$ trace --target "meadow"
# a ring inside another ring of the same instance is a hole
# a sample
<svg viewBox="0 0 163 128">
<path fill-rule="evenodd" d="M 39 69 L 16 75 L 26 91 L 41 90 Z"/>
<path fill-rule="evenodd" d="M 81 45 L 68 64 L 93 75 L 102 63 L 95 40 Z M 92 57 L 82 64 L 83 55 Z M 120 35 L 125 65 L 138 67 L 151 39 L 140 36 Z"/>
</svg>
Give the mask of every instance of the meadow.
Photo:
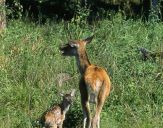
<svg viewBox="0 0 163 128">
<path fill-rule="evenodd" d="M 66 57 L 68 58 L 62 57 L 58 47 L 64 44 L 71 39 L 83 39 L 91 35 L 95 36 L 92 42 L 87 46 L 87 50 L 90 61 L 95 64 L 105 68 L 111 77 L 112 87 L 110 95 L 105 103 L 101 116 L 101 128 L 163 128 L 163 75 L 158 78 L 157 75 L 163 72 L 163 66 L 159 57 L 156 61 L 151 60 L 143 61 L 138 48 L 143 47 L 153 51 L 163 51 L 163 23 L 154 21 L 143 22 L 142 20 L 124 20 L 122 16 L 118 14 L 109 20 L 107 19 L 100 20 L 91 24 L 85 22 L 79 23 L 74 21 L 70 22 L 60 21 L 62 22 L 48 22 L 44 24 L 38 24 L 30 22 L 27 20 L 10 20 L 8 23 L 8 27 L 5 32 L 0 35 L 0 118 L 0 128 L 29 128 L 36 127 L 35 121 L 40 117 L 43 112 L 49 108 L 51 104 L 60 102 L 61 98 L 59 94 L 61 92 L 67 92 L 72 89 L 76 89 L 77 93 L 74 102 L 67 115 L 64 125 L 65 128 L 81 128 L 82 115 L 78 85 L 80 76 L 76 65 L 75 58 Z"/>
</svg>

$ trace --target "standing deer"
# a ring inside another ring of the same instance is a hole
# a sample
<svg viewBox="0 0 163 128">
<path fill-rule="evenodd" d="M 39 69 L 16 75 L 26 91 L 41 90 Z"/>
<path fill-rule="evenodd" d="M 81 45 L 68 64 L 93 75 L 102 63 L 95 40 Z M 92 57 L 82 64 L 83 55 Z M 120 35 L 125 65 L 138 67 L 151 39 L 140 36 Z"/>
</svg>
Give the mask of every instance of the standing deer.
<svg viewBox="0 0 163 128">
<path fill-rule="evenodd" d="M 60 103 L 62 104 L 56 105 L 54 105 L 51 109 L 45 112 L 41 118 L 41 122 L 45 128 L 62 128 L 63 122 L 65 120 L 65 116 L 67 112 L 68 111 L 71 104 L 72 104 L 73 98 L 75 94 L 75 90 L 73 90 L 68 94 L 62 95 L 63 99 L 64 100 Z"/>
<path fill-rule="evenodd" d="M 79 86 L 81 97 L 81 103 L 84 117 L 83 122 L 83 128 L 100 128 L 100 114 L 105 101 L 109 94 L 110 93 L 111 83 L 106 71 L 102 68 L 91 64 L 87 56 L 86 49 L 86 44 L 90 43 L 92 41 L 93 37 L 93 36 L 90 37 L 83 40 L 78 40 L 70 41 L 69 43 L 62 47 L 60 47 L 60 50 L 64 56 L 75 56 L 79 70 L 81 74 L 81 78 L 80 81 Z M 90 106 L 89 108 L 89 103 L 94 103 L 96 107 L 94 113 L 93 118 L 91 117 Z"/>
</svg>

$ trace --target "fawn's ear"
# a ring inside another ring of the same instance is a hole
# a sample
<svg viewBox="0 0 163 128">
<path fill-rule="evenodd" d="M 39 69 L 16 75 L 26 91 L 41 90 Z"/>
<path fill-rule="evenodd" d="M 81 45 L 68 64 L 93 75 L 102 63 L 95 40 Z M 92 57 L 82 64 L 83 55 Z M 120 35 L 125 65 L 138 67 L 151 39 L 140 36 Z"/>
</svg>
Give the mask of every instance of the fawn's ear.
<svg viewBox="0 0 163 128">
<path fill-rule="evenodd" d="M 91 36 L 83 40 L 85 43 L 90 43 L 92 40 L 94 36 L 95 35 Z"/>
<path fill-rule="evenodd" d="M 64 95 L 64 93 L 62 92 L 58 94 L 63 97 Z"/>
<path fill-rule="evenodd" d="M 71 96 L 74 96 L 75 95 L 75 91 L 77 90 L 73 89 L 71 92 Z"/>
<path fill-rule="evenodd" d="M 69 41 L 69 45 L 72 47 L 78 47 L 78 43 L 77 45 L 74 41 Z"/>
</svg>

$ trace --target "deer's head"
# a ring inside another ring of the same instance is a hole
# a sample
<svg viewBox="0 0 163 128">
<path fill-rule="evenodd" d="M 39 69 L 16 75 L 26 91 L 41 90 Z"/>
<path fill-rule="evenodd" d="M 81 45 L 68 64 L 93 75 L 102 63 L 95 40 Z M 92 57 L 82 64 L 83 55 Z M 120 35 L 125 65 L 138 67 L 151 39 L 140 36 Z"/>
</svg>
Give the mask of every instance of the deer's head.
<svg viewBox="0 0 163 128">
<path fill-rule="evenodd" d="M 91 37 L 85 38 L 87 39 L 80 40 L 76 40 L 70 41 L 66 44 L 64 46 L 60 47 L 60 51 L 62 52 L 62 55 L 67 56 L 76 56 L 81 49 L 85 49 L 86 44 L 90 43 L 92 41 L 93 37 L 92 35 Z"/>
<path fill-rule="evenodd" d="M 72 104 L 74 96 L 75 96 L 75 89 L 74 89 L 69 93 L 65 94 L 61 94 L 61 95 L 63 98 L 63 102 L 62 102 L 65 106 L 70 105 Z"/>
</svg>

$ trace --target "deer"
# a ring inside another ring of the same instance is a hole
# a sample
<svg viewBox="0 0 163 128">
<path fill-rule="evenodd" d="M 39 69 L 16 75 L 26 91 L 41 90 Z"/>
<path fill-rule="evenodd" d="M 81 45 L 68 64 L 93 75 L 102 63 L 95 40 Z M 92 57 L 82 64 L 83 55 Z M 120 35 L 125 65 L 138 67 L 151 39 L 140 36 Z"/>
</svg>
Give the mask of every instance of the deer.
<svg viewBox="0 0 163 128">
<path fill-rule="evenodd" d="M 163 52 L 153 52 L 148 50 L 144 48 L 138 48 L 138 49 L 142 54 L 142 58 L 145 62 L 147 59 L 151 59 L 150 58 L 154 60 L 155 62 L 157 57 L 158 58 L 163 59 Z"/>
<path fill-rule="evenodd" d="M 67 113 L 69 109 L 71 104 L 72 104 L 74 95 L 75 95 L 75 89 L 74 89 L 69 93 L 64 94 L 66 95 L 61 94 L 61 95 L 63 99 L 61 103 L 57 105 L 53 105 L 50 109 L 43 113 L 42 118 L 41 116 L 40 122 L 43 126 L 45 128 L 61 128 L 63 127 L 63 123 L 65 119 L 66 113 Z"/>
<path fill-rule="evenodd" d="M 100 114 L 102 110 L 104 103 L 110 92 L 111 84 L 110 78 L 105 69 L 90 63 L 86 51 L 86 45 L 90 43 L 92 40 L 94 36 L 92 36 L 85 39 L 77 40 L 73 40 L 64 45 L 59 48 L 63 56 L 68 56 L 73 57 L 73 55 L 76 59 L 77 64 L 80 74 L 79 90 L 80 90 L 81 103 L 83 114 L 83 122 L 82 124 L 83 128 L 100 128 Z M 94 105 L 95 107 L 94 111 L 90 110 L 90 103 Z M 93 113 L 93 118 L 92 116 Z M 92 111 L 92 115 L 91 113 Z"/>
</svg>

